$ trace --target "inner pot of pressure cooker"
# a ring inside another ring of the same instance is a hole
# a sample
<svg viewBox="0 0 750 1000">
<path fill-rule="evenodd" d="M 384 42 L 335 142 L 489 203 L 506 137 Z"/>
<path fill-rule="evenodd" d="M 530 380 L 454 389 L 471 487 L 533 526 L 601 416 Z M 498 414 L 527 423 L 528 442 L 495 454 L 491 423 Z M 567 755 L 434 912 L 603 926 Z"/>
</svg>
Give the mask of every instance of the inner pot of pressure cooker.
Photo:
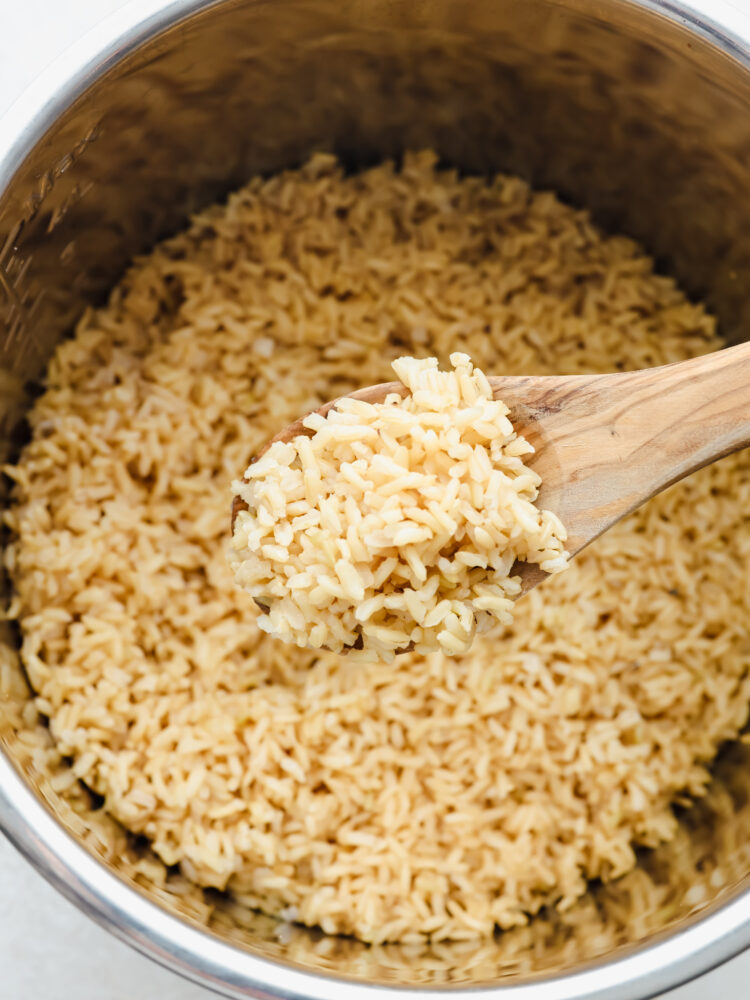
<svg viewBox="0 0 750 1000">
<path fill-rule="evenodd" d="M 466 656 L 408 654 L 391 664 L 359 665 L 329 653 L 286 646 L 259 631 L 252 600 L 234 587 L 227 565 L 230 486 L 262 443 L 304 411 L 360 386 L 387 380 L 395 357 L 466 354 L 490 374 L 560 374 L 631 369 L 678 361 L 743 339 L 750 323 L 750 71 L 685 26 L 624 3 L 452 0 L 430 4 L 280 0 L 211 5 L 104 65 L 28 150 L 0 199 L 0 455 L 5 465 L 5 621 L 0 652 L 0 746 L 65 827 L 107 866 L 170 912 L 255 954 L 376 984 L 486 985 L 579 968 L 679 928 L 742 891 L 748 867 L 750 766 L 742 739 L 750 702 L 750 464 L 745 454 L 732 455 L 655 499 L 519 604 L 514 625 L 481 635 Z"/>
</svg>

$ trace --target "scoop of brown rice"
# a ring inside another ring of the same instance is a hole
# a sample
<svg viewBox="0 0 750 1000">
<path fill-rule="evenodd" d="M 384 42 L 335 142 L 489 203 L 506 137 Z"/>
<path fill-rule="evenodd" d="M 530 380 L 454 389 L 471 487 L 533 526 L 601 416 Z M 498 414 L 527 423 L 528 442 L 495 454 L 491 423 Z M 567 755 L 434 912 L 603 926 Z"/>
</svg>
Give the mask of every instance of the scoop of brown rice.
<svg viewBox="0 0 750 1000">
<path fill-rule="evenodd" d="M 236 516 L 230 558 L 236 581 L 266 610 L 257 618 L 260 629 L 295 645 L 349 652 L 356 661 L 391 661 L 396 653 L 410 647 L 423 654 L 439 649 L 448 654 L 466 653 L 476 632 L 486 632 L 495 621 L 509 626 L 521 582 L 511 571 L 518 560 L 536 563 L 549 574 L 566 568 L 565 529 L 554 513 L 534 507 L 541 479 L 522 460 L 534 449 L 514 431 L 507 406 L 494 398 L 486 377 L 464 353 L 451 356 L 452 371 L 438 371 L 438 359 L 398 358 L 391 367 L 409 391 L 406 397 L 393 392 L 380 404 L 345 397 L 324 416 L 314 411 L 302 421 L 311 434 L 275 442 L 232 488 L 248 506 Z"/>
</svg>

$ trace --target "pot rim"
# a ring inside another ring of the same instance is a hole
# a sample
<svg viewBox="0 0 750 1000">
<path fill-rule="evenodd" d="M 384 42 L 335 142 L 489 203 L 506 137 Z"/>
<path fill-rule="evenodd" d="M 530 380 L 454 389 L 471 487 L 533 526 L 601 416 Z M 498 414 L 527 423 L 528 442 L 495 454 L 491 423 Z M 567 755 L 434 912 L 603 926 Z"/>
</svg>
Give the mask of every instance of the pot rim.
<svg viewBox="0 0 750 1000">
<path fill-rule="evenodd" d="M 750 887 L 679 929 L 658 935 L 655 941 L 635 947 L 619 958 L 598 960 L 579 971 L 554 974 L 518 984 L 430 989 L 369 984 L 323 972 L 310 972 L 251 954 L 171 914 L 115 874 L 70 835 L 2 751 L 0 743 L 0 829 L 39 873 L 69 900 L 107 930 L 149 958 L 194 982 L 231 998 L 254 996 L 270 1000 L 373 1000 L 386 995 L 392 1000 L 445 1000 L 447 992 L 508 1000 L 643 1000 L 680 985 L 711 970 L 750 946 Z M 27 156 L 63 112 L 103 74 L 147 40 L 196 13 L 221 4 L 222 0 L 132 0 L 68 48 L 36 79 L 0 119 L 0 193 L 4 192 Z M 750 16 L 724 0 L 611 0 L 625 8 L 649 12 L 684 27 L 741 64 L 750 74 Z M 547 0 L 552 3 L 578 8 L 588 5 L 586 0 Z"/>
</svg>

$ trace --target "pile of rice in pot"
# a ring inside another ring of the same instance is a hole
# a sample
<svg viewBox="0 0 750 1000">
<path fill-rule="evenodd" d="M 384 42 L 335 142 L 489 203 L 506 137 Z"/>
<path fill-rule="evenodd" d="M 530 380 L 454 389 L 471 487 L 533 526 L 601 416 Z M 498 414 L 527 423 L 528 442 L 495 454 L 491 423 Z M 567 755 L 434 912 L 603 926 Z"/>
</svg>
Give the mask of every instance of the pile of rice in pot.
<svg viewBox="0 0 750 1000">
<path fill-rule="evenodd" d="M 636 866 L 635 849 L 673 839 L 678 828 L 671 803 L 704 794 L 716 748 L 739 733 L 748 715 L 750 588 L 750 458 L 733 454 L 657 497 L 514 606 L 514 621 L 476 637 L 468 653 L 410 652 L 389 663 L 351 663 L 349 657 L 280 643 L 258 628 L 255 601 L 235 585 L 227 560 L 230 484 L 266 442 L 300 415 L 354 389 L 388 380 L 393 360 L 466 354 L 484 371 L 539 375 L 632 369 L 678 361 L 720 348 L 713 318 L 686 297 L 629 238 L 602 235 L 587 215 L 513 177 L 474 178 L 439 169 L 430 153 L 347 176 L 332 157 L 317 156 L 299 170 L 255 180 L 134 263 L 103 307 L 89 310 L 50 361 L 44 392 L 29 414 L 32 439 L 6 473 L 15 481 L 5 562 L 15 590 L 9 612 L 21 629 L 23 662 L 58 751 L 72 760 L 69 781 L 78 778 L 103 797 L 104 809 L 197 884 L 226 890 L 242 905 L 371 941 L 478 938 L 527 921 L 543 906 L 570 908 L 593 879 L 613 880 Z"/>
</svg>

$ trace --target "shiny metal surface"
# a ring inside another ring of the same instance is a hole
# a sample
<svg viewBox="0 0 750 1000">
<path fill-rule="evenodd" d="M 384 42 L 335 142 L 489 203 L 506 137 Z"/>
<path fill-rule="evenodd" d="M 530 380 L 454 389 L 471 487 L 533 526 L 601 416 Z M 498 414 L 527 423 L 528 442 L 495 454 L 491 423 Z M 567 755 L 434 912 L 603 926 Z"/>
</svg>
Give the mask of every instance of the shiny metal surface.
<svg viewBox="0 0 750 1000">
<path fill-rule="evenodd" d="M 23 441 L 23 417 L 50 352 L 87 302 L 100 300 L 131 256 L 181 224 L 190 210 L 220 196 L 250 174 L 296 164 L 314 149 L 333 149 L 353 166 L 432 144 L 446 161 L 470 171 L 511 170 L 593 209 L 600 222 L 642 238 L 661 263 L 717 311 L 727 340 L 742 339 L 750 317 L 750 25 L 719 0 L 705 10 L 654 0 L 353 0 L 226 0 L 218 2 L 139 0 L 96 31 L 38 82 L 0 127 L 0 461 Z M 676 844 L 643 855 L 640 870 L 611 886 L 595 888 L 585 902 L 563 917 L 544 917 L 488 943 L 368 948 L 252 915 L 218 895 L 199 891 L 162 867 L 101 812 L 83 789 L 65 782 L 66 763 L 41 758 L 24 734 L 45 731 L 32 712 L 10 629 L 0 644 L 0 827 L 51 882 L 87 912 L 147 955 L 227 995 L 342 1000 L 409 996 L 414 985 L 427 1000 L 455 991 L 478 990 L 513 1000 L 632 999 L 650 996 L 712 967 L 750 944 L 750 758 L 739 744 L 724 752 L 709 799 L 685 812 Z M 657 893 L 659 906 L 637 912 L 644 886 Z"/>
</svg>

